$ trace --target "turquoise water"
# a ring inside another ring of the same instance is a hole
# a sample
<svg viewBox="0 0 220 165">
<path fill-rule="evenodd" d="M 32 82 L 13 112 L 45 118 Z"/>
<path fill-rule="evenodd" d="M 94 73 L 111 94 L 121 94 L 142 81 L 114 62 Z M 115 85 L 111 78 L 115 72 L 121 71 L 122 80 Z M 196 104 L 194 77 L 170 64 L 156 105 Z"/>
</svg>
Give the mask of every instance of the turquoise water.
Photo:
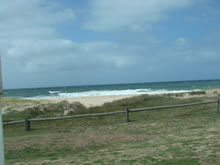
<svg viewBox="0 0 220 165">
<path fill-rule="evenodd" d="M 4 90 L 4 94 L 3 97 L 9 97 L 26 98 L 32 99 L 55 98 L 61 98 L 76 97 L 99 96 L 117 95 L 142 94 L 151 94 L 164 93 L 183 92 L 187 91 L 200 90 L 214 88 L 220 88 L 220 80 L 202 80 L 198 81 L 188 81 L 168 82 L 164 82 L 144 83 L 122 84 L 101 85 L 79 86 L 57 87 L 38 88 L 20 89 L 16 89 Z"/>
</svg>

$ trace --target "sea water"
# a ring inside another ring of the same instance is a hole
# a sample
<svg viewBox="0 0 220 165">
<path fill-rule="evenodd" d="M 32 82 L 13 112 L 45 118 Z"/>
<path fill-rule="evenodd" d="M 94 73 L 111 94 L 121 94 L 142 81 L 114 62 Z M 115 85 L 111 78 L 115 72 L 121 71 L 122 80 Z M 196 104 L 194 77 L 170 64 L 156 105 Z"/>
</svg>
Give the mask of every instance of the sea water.
<svg viewBox="0 0 220 165">
<path fill-rule="evenodd" d="M 149 94 L 153 94 L 174 93 L 185 92 L 202 90 L 216 88 L 220 88 L 220 80 L 201 80 L 199 81 L 188 81 L 166 82 L 160 82 L 142 83 L 120 84 L 97 85 L 77 86 L 52 87 L 38 88 L 16 89 L 10 89 L 4 90 L 4 94 L 3 97 L 12 97 L 30 99 L 45 99 L 62 98 L 79 97 L 100 96 L 123 95 L 130 95 Z"/>
</svg>

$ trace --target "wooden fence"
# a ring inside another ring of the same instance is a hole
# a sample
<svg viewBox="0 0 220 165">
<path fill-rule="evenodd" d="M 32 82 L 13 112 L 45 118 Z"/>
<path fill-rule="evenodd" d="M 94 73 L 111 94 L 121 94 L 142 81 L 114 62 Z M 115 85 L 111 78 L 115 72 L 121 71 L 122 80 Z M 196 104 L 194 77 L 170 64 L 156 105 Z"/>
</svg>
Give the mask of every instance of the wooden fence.
<svg viewBox="0 0 220 165">
<path fill-rule="evenodd" d="M 25 118 L 25 120 L 16 121 L 8 122 L 4 122 L 3 125 L 9 125 L 21 123 L 25 123 L 25 130 L 27 131 L 31 129 L 31 122 L 49 121 L 52 120 L 61 120 L 65 119 L 80 118 L 87 117 L 102 116 L 111 115 L 125 113 L 125 118 L 128 123 L 129 121 L 129 113 L 136 112 L 146 111 L 153 110 L 157 110 L 175 108 L 184 107 L 200 105 L 207 104 L 212 104 L 217 103 L 217 112 L 220 112 L 220 99 L 219 99 L 216 101 L 198 102 L 186 104 L 173 105 L 167 106 L 149 107 L 144 108 L 130 109 L 127 106 L 124 110 L 112 112 L 99 113 L 87 114 L 83 114 L 71 116 L 58 117 L 42 118 L 31 119 L 29 118 Z"/>
</svg>

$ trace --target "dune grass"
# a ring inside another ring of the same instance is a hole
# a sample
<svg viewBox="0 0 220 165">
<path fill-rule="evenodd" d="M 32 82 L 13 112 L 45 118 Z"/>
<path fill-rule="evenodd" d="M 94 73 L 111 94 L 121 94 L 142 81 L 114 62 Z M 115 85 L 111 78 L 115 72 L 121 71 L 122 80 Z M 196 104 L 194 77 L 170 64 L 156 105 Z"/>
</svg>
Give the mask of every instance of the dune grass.
<svg viewBox="0 0 220 165">
<path fill-rule="evenodd" d="M 23 103 L 27 104 L 25 103 L 39 103 L 39 101 L 33 100 L 24 99 L 16 98 L 11 98 L 3 97 L 2 96 L 1 101 L 3 105 L 4 106 L 18 104 Z"/>
<path fill-rule="evenodd" d="M 134 113 L 130 113 L 131 122 L 126 123 L 124 114 L 101 117 L 95 117 L 75 119 L 32 123 L 32 130 L 28 132 L 24 131 L 24 124 L 13 125 L 4 127 L 6 159 L 7 164 L 58 164 L 83 164 L 87 165 L 92 164 L 152 164 L 171 165 L 178 164 L 182 165 L 215 164 L 220 164 L 220 113 L 217 112 L 216 104 L 202 105 L 190 107 L 171 109 Z M 203 97 L 191 99 L 181 99 L 165 96 L 148 96 L 146 95 L 133 98 L 120 100 L 97 107 L 81 110 L 73 113 L 87 113 L 104 112 L 124 109 L 125 105 L 131 108 L 151 107 L 154 106 L 179 104 L 207 100 L 211 99 Z M 15 114 L 14 119 L 17 119 Z"/>
<path fill-rule="evenodd" d="M 88 108 L 79 103 L 72 103 L 72 104 L 65 101 L 62 101 L 58 103 L 42 103 L 39 101 L 25 100 L 21 99 L 9 98 L 4 98 L 3 101 L 3 106 L 11 105 L 13 108 L 13 110 L 8 112 L 3 116 L 3 120 L 5 121 L 9 121 L 22 120 L 26 117 L 35 118 L 49 117 L 60 116 L 65 116 L 63 112 L 64 112 L 64 109 L 75 109 L 66 114 L 67 115 L 72 115 L 83 114 L 94 113 L 109 112 L 121 110 L 125 109 L 125 107 L 134 108 L 147 107 L 151 107 L 155 106 L 177 104 L 194 102 L 202 100 L 199 98 L 188 99 L 182 100 L 175 98 L 167 96 L 153 96 L 143 95 L 141 96 L 134 97 L 132 98 L 128 98 L 104 104 L 103 106 Z M 16 108 L 19 108 L 19 111 L 16 111 Z M 23 107 L 22 111 L 21 107 Z"/>
</svg>

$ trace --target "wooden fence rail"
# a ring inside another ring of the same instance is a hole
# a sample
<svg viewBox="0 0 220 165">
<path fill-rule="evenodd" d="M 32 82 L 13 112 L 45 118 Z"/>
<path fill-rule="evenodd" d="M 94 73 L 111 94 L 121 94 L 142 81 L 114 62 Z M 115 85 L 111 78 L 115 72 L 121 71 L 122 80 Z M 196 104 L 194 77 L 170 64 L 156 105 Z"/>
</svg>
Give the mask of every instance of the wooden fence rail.
<svg viewBox="0 0 220 165">
<path fill-rule="evenodd" d="M 68 119 L 77 118 L 88 117 L 101 116 L 112 115 L 117 114 L 124 113 L 124 111 L 117 111 L 115 112 L 110 112 L 102 113 L 86 114 L 77 115 L 71 116 L 59 117 L 43 118 L 29 119 L 29 121 L 34 121 L 32 122 L 41 121 L 46 121 L 53 120 Z"/>
<path fill-rule="evenodd" d="M 19 121 L 5 122 L 4 121 L 3 125 L 10 125 L 15 124 L 24 123 L 26 121 L 24 120 L 19 120 Z"/>
<path fill-rule="evenodd" d="M 125 113 L 125 118 L 128 123 L 129 121 L 129 113 L 132 112 L 138 112 L 152 110 L 157 110 L 175 108 L 184 107 L 200 105 L 207 104 L 212 104 L 217 103 L 217 111 L 220 112 L 220 99 L 219 99 L 216 101 L 198 102 L 193 103 L 185 104 L 174 105 L 166 106 L 150 107 L 133 109 L 128 109 L 126 106 L 125 110 L 118 111 L 112 112 L 99 113 L 89 114 L 83 114 L 71 116 L 58 117 L 42 118 L 31 119 L 29 118 L 25 118 L 25 120 L 16 121 L 8 122 L 4 122 L 3 125 L 8 125 L 21 123 L 25 123 L 25 130 L 27 131 L 31 129 L 31 122 L 47 121 L 54 120 L 59 120 L 77 118 L 87 117 L 102 116 L 111 115 Z"/>
<path fill-rule="evenodd" d="M 208 104 L 219 103 L 215 101 L 210 101 L 208 102 L 199 102 L 187 104 L 182 104 L 176 105 L 166 106 L 152 107 L 143 108 L 135 109 L 130 109 L 129 112 L 136 112 L 143 111 L 152 110 L 167 109 L 174 108 L 183 107 L 192 106 L 206 104 Z"/>
</svg>

